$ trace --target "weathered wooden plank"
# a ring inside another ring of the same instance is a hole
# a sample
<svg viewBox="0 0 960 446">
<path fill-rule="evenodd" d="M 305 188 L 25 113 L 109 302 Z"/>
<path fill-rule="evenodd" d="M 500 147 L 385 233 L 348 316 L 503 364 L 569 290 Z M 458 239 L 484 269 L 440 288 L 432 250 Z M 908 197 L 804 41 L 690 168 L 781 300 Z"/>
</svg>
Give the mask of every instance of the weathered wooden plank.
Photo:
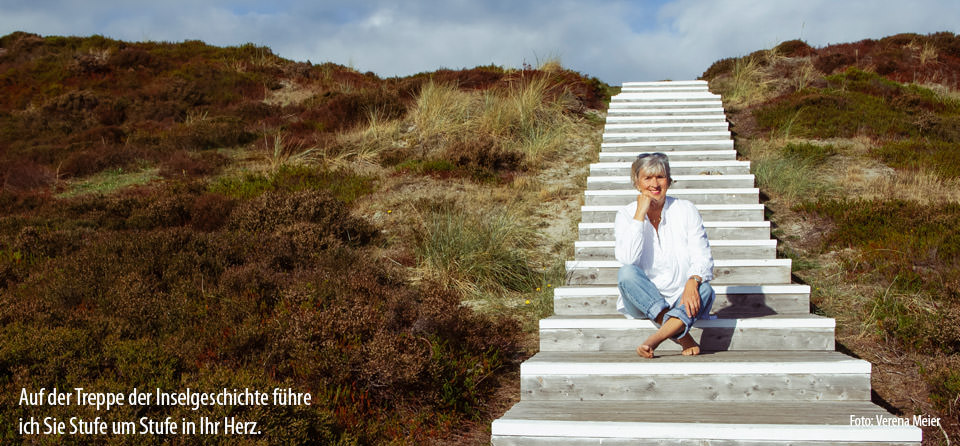
<svg viewBox="0 0 960 446">
<path fill-rule="evenodd" d="M 703 221 L 707 236 L 711 240 L 770 240 L 770 224 L 766 221 L 737 221 L 729 222 Z M 580 241 L 611 241 L 615 239 L 614 227 L 612 222 L 608 223 L 582 223 L 578 225 L 578 236 Z"/>
<path fill-rule="evenodd" d="M 763 221 L 764 205 L 757 203 L 750 204 L 701 204 L 696 206 L 704 221 Z M 604 206 L 581 206 L 581 222 L 586 223 L 612 223 L 615 219 L 616 212 L 623 206 L 611 205 Z"/>
<path fill-rule="evenodd" d="M 729 124 L 725 121 L 716 120 L 709 122 L 699 122 L 677 123 L 673 122 L 663 123 L 607 123 L 604 127 L 604 133 L 618 133 L 669 132 L 698 131 L 712 131 L 725 132 L 729 130 Z"/>
<path fill-rule="evenodd" d="M 671 163 L 671 172 L 675 175 L 704 175 L 745 174 L 749 174 L 750 164 L 748 161 L 732 160 L 734 161 L 683 161 Z M 610 163 L 594 163 L 590 165 L 589 176 L 606 176 L 610 175 L 621 176 L 630 176 L 631 162 L 612 162 Z M 652 151 L 656 151 L 661 148 L 651 147 Z"/>
<path fill-rule="evenodd" d="M 521 377 L 521 398 L 528 400 L 592 400 L 615 401 L 653 401 L 657 400 L 686 401 L 780 401 L 792 400 L 803 401 L 858 400 L 868 401 L 870 397 L 870 373 L 858 375 L 847 374 L 833 375 L 824 373 L 802 374 L 737 375 L 733 374 L 679 375 L 606 376 L 602 373 L 587 375 L 545 376 L 527 373 Z"/>
<path fill-rule="evenodd" d="M 779 286 L 770 285 L 764 286 L 734 286 L 714 285 L 716 296 L 711 312 L 728 317 L 735 317 L 755 315 L 786 314 L 800 314 L 809 312 L 809 286 L 792 284 Z M 618 291 L 615 286 L 602 286 L 600 287 L 559 287 L 554 290 L 554 310 L 557 315 L 617 315 L 616 306 Z"/>
<path fill-rule="evenodd" d="M 759 188 L 751 188 L 676 189 L 670 188 L 666 195 L 691 201 L 695 204 L 753 204 L 759 202 Z M 637 194 L 636 189 L 624 189 L 620 190 L 585 190 L 584 195 L 584 205 L 625 205 L 636 200 Z"/>
<path fill-rule="evenodd" d="M 711 253 L 714 259 L 726 260 L 731 259 L 771 259 L 776 258 L 776 249 L 777 241 L 773 239 L 742 240 L 712 239 L 710 243 Z M 575 261 L 614 260 L 614 249 L 615 241 L 609 240 L 594 241 L 585 240 L 575 242 Z"/>
<path fill-rule="evenodd" d="M 723 161 L 736 160 L 736 151 L 731 149 L 713 149 L 709 150 L 676 150 L 662 153 L 667 155 L 671 162 L 686 161 Z M 598 157 L 599 162 L 633 162 L 640 154 L 649 152 L 643 151 L 625 151 L 621 152 L 601 152 Z M 629 176 L 623 176 L 616 179 L 604 179 L 604 181 L 616 181 L 622 178 L 627 178 L 629 181 Z M 674 175 L 674 180 L 679 181 L 676 175 Z"/>
<path fill-rule="evenodd" d="M 734 350 L 834 350 L 834 319 L 810 315 L 803 317 L 784 315 L 772 315 L 752 318 L 701 320 L 689 332 L 705 351 Z M 634 351 L 641 341 L 654 333 L 658 327 L 652 321 L 640 319 L 632 320 L 621 317 L 551 317 L 540 321 L 540 351 Z M 663 343 L 657 350 L 666 352 L 680 350 L 679 344 L 669 341 Z"/>
<path fill-rule="evenodd" d="M 669 133 L 667 132 L 647 132 L 641 133 L 637 132 L 625 133 L 604 133 L 602 137 L 602 143 L 611 143 L 620 142 L 624 143 L 657 142 L 681 141 L 685 142 L 729 140 L 731 136 L 729 131 L 690 131 L 686 132 Z"/>
<path fill-rule="evenodd" d="M 669 190 L 689 189 L 722 188 L 726 189 L 735 188 L 754 188 L 755 178 L 751 173 L 744 175 L 672 175 L 674 181 Z M 614 190 L 635 189 L 629 176 L 599 176 L 587 178 L 587 190 Z M 734 159 L 735 155 L 731 153 L 726 159 Z M 708 158 L 711 155 L 703 155 Z"/>
</svg>

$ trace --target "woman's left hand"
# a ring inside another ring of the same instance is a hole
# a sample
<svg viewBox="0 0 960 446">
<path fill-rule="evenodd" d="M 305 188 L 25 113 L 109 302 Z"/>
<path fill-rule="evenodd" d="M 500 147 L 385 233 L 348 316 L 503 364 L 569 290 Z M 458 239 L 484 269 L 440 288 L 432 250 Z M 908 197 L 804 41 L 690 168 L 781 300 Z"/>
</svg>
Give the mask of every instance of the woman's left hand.
<svg viewBox="0 0 960 446">
<path fill-rule="evenodd" d="M 692 318 L 698 314 L 701 306 L 701 297 L 699 291 L 699 285 L 697 281 L 689 278 L 685 286 L 681 300 L 681 302 L 685 309 L 688 316 Z"/>
</svg>

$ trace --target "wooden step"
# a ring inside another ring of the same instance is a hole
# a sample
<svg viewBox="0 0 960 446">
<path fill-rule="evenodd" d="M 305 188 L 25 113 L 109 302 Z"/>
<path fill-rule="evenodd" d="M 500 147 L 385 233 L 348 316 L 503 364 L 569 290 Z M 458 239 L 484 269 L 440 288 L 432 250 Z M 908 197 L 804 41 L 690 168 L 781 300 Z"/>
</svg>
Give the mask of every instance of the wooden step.
<svg viewBox="0 0 960 446">
<path fill-rule="evenodd" d="M 710 204 L 695 205 L 704 221 L 762 221 L 764 216 L 764 206 L 758 203 L 753 204 L 722 204 L 718 205 Z M 605 206 L 581 206 L 581 222 L 588 223 L 613 222 L 615 218 L 616 212 L 623 206 L 611 205 Z"/>
<path fill-rule="evenodd" d="M 662 86 L 660 87 L 622 87 L 620 92 L 629 93 L 646 93 L 669 92 L 701 92 L 708 91 L 705 86 Z"/>
<path fill-rule="evenodd" d="M 676 352 L 658 354 L 653 360 L 640 357 L 634 352 L 540 352 L 521 365 L 521 399 L 529 401 L 652 401 L 656 400 L 691 401 L 869 401 L 871 366 L 869 362 L 831 351 L 802 351 L 778 352 L 733 351 L 704 352 L 696 356 L 684 356 Z"/>
<path fill-rule="evenodd" d="M 672 102 L 689 102 L 712 101 L 721 101 L 721 96 L 707 91 L 699 91 L 695 92 L 622 92 L 611 97 L 611 105 L 617 103 L 649 103 Z"/>
<path fill-rule="evenodd" d="M 714 283 L 712 286 L 716 295 L 712 309 L 712 313 L 728 317 L 741 317 L 751 315 L 788 314 L 801 314 L 809 311 L 810 286 L 795 284 L 771 285 L 723 285 Z M 620 292 L 614 284 L 604 286 L 562 286 L 554 289 L 554 313 L 559 316 L 603 315 L 620 316 L 615 307 Z"/>
<path fill-rule="evenodd" d="M 674 115 L 643 115 L 633 116 L 625 115 L 607 116 L 605 128 L 611 125 L 637 124 L 658 123 L 695 123 L 699 122 L 710 123 L 727 123 L 725 115 L 721 112 L 698 114 L 680 116 Z"/>
<path fill-rule="evenodd" d="M 719 161 L 736 160 L 736 150 L 684 150 L 682 151 L 672 151 L 664 152 L 668 157 L 671 163 L 679 161 Z M 638 155 L 649 152 L 636 151 L 638 152 L 602 152 L 598 154 L 598 158 L 599 162 L 631 162 L 635 161 Z"/>
<path fill-rule="evenodd" d="M 653 110 L 662 113 L 664 109 L 668 110 L 679 109 L 688 109 L 701 110 L 707 108 L 715 108 L 722 107 L 722 101 L 717 99 L 713 100 L 709 99 L 701 100 L 679 101 L 664 99 L 665 100 L 653 101 L 611 101 L 608 110 L 623 109 L 641 109 Z"/>
<path fill-rule="evenodd" d="M 607 123 L 604 128 L 604 133 L 616 134 L 617 133 L 647 133 L 670 132 L 697 132 L 701 131 L 720 132 L 730 131 L 727 121 L 714 122 L 671 123 Z"/>
<path fill-rule="evenodd" d="M 700 189 L 678 189 L 670 188 L 667 192 L 667 196 L 688 200 L 696 204 L 748 204 L 759 203 L 759 188 L 722 188 Z M 584 205 L 625 205 L 636 200 L 638 190 L 632 189 L 625 190 L 585 190 Z"/>
<path fill-rule="evenodd" d="M 674 181 L 670 186 L 670 190 L 684 189 L 731 188 L 752 188 L 755 184 L 755 178 L 753 174 L 741 175 L 671 175 Z M 587 190 L 614 190 L 633 189 L 633 184 L 629 176 L 598 176 L 587 178 Z"/>
<path fill-rule="evenodd" d="M 737 221 L 729 222 L 705 221 L 704 226 L 709 240 L 765 240 L 770 239 L 770 221 Z M 614 222 L 603 222 L 601 223 L 582 223 L 578 224 L 579 240 L 584 241 L 615 241 Z"/>
<path fill-rule="evenodd" d="M 729 131 L 691 131 L 687 132 L 638 132 L 604 133 L 602 136 L 602 143 L 624 142 L 626 143 L 639 142 L 656 142 L 679 141 L 689 142 L 690 141 L 704 141 L 727 140 L 731 137 Z"/>
<path fill-rule="evenodd" d="M 722 284 L 759 283 L 766 284 L 786 284 L 791 282 L 791 259 L 738 259 L 720 260 L 714 259 L 713 277 L 712 284 Z M 617 275 L 621 264 L 614 260 L 583 260 L 566 261 L 567 280 L 570 285 L 596 285 L 617 284 Z"/>
<path fill-rule="evenodd" d="M 720 138 L 722 139 L 699 141 L 657 141 L 635 142 L 605 142 L 601 143 L 601 148 L 602 152 L 663 152 L 668 154 L 675 151 L 722 150 L 733 150 L 734 148 L 732 139 L 727 138 Z"/>
<path fill-rule="evenodd" d="M 493 446 L 521 446 L 628 445 L 650 444 L 678 446 L 698 445 L 747 446 L 775 445 L 810 446 L 836 445 L 841 446 L 919 446 L 922 439 L 921 428 L 903 424 L 903 418 L 895 417 L 884 409 L 868 401 L 766 402 L 744 401 L 720 401 L 675 405 L 667 401 L 645 404 L 632 402 L 580 401 L 521 401 L 492 425 L 491 442 Z M 854 420 L 871 420 L 870 424 Z"/>
<path fill-rule="evenodd" d="M 618 116 L 649 116 L 653 115 L 668 116 L 683 116 L 709 114 L 723 114 L 724 112 L 720 104 L 710 103 L 706 106 L 694 107 L 673 107 L 651 108 L 633 108 L 623 104 L 619 107 L 608 108 L 607 113 L 608 118 Z"/>
<path fill-rule="evenodd" d="M 735 259 L 772 259 L 776 257 L 777 240 L 769 239 L 740 240 L 734 239 L 712 239 L 710 243 L 711 253 L 714 259 L 722 260 Z M 600 260 L 614 260 L 614 250 L 615 240 L 600 240 L 596 241 L 586 240 L 577 240 L 575 244 L 575 261 Z"/>
<path fill-rule="evenodd" d="M 622 83 L 622 88 L 645 87 L 664 87 L 687 86 L 697 86 L 707 88 L 708 84 L 707 80 L 662 80 L 660 81 L 628 81 Z"/>
<path fill-rule="evenodd" d="M 671 162 L 671 175 L 690 175 L 713 174 L 723 175 L 730 174 L 750 174 L 750 163 L 747 161 L 740 161 L 733 160 L 729 161 L 685 161 Z M 602 176 L 606 175 L 623 176 L 629 176 L 632 162 L 606 162 L 602 163 L 591 163 L 589 176 Z"/>
<path fill-rule="evenodd" d="M 835 321 L 830 318 L 808 314 L 793 315 L 776 314 L 755 317 L 733 318 L 723 318 L 697 321 L 689 332 L 705 351 L 746 350 L 792 351 L 797 350 L 835 350 L 834 337 Z M 634 352 L 639 343 L 654 333 L 658 327 L 651 321 L 644 319 L 629 319 L 619 315 L 601 316 L 554 316 L 540 320 L 540 351 L 623 351 Z M 679 345 L 671 341 L 666 341 L 658 348 L 658 352 L 680 351 Z"/>
</svg>

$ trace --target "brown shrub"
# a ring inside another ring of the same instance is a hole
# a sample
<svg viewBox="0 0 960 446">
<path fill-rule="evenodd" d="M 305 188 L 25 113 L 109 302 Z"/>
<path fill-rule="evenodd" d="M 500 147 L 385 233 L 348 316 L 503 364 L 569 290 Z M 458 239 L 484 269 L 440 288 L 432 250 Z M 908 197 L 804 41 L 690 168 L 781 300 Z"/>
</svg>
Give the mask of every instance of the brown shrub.
<svg viewBox="0 0 960 446">
<path fill-rule="evenodd" d="M 13 161 L 6 165 L 0 178 L 0 184 L 4 191 L 19 192 L 31 190 L 49 186 L 56 180 L 55 173 L 52 169 L 27 159 Z"/>
<path fill-rule="evenodd" d="M 376 113 L 379 118 L 390 120 L 400 118 L 406 114 L 406 107 L 396 93 L 382 89 L 366 89 L 356 93 L 347 93 L 329 92 L 311 99 L 307 103 L 309 108 L 300 116 L 303 120 L 316 122 L 320 129 L 324 131 L 336 131 L 348 129 L 369 122 L 370 113 Z"/>
<path fill-rule="evenodd" d="M 724 58 L 715 62 L 701 75 L 701 79 L 711 81 L 720 75 L 727 74 L 732 72 L 736 63 L 736 58 Z"/>
<path fill-rule="evenodd" d="M 107 62 L 116 69 L 150 69 L 158 66 L 162 63 L 149 52 L 138 46 L 129 46 L 111 55 Z"/>
<path fill-rule="evenodd" d="M 522 153 L 511 151 L 503 148 L 494 138 L 487 136 L 469 140 L 460 140 L 448 145 L 445 151 L 444 158 L 448 159 L 459 167 L 468 169 L 480 173 L 495 173 L 521 170 L 525 159 Z"/>
<path fill-rule="evenodd" d="M 161 167 L 160 174 L 167 178 L 178 177 L 199 177 L 212 175 L 218 172 L 222 167 L 228 163 L 228 159 L 219 153 L 208 151 L 197 153 L 192 153 L 185 150 L 177 150 L 166 157 L 161 163 Z"/>
<path fill-rule="evenodd" d="M 794 40 L 784 41 L 775 47 L 776 52 L 781 55 L 787 57 L 807 57 L 816 54 L 816 50 L 815 50 L 805 42 L 801 40 L 796 39 Z"/>
<path fill-rule="evenodd" d="M 106 100 L 97 105 L 93 112 L 100 124 L 107 126 L 115 126 L 123 124 L 127 118 L 126 110 L 128 105 L 120 101 Z"/>
<path fill-rule="evenodd" d="M 856 62 L 855 56 L 843 53 L 835 52 L 836 53 L 822 54 L 815 58 L 813 62 L 816 69 L 828 75 L 833 73 L 838 70 L 844 69 L 852 65 Z"/>
<path fill-rule="evenodd" d="M 267 192 L 240 205 L 232 212 L 229 223 L 230 228 L 253 233 L 261 233 L 270 232 L 299 223 L 309 223 L 314 224 L 327 235 L 331 235 L 342 240 L 357 243 L 365 243 L 373 236 L 374 230 L 370 224 L 365 221 L 352 217 L 344 204 L 325 192 L 314 190 L 305 190 L 287 194 L 280 192 Z"/>
<path fill-rule="evenodd" d="M 186 225 L 190 220 L 190 209 L 192 203 L 190 197 L 183 194 L 158 194 L 144 207 L 134 209 L 127 220 L 126 227 L 136 229 L 146 230 L 182 226 Z"/>
<path fill-rule="evenodd" d="M 190 208 L 190 226 L 198 230 L 210 232 L 220 229 L 227 222 L 231 212 L 236 204 L 234 200 L 228 197 L 219 194 L 207 193 L 197 197 Z"/>
<path fill-rule="evenodd" d="M 96 127 L 76 134 L 68 140 L 72 143 L 84 144 L 88 146 L 97 145 L 103 146 L 110 145 L 115 145 L 123 143 L 126 137 L 126 133 L 122 128 L 113 125 Z"/>
<path fill-rule="evenodd" d="M 139 157 L 139 151 L 134 149 L 114 146 L 100 146 L 74 152 L 64 160 L 61 169 L 61 173 L 67 176 L 80 177 L 119 167 L 127 167 L 133 165 Z"/>
<path fill-rule="evenodd" d="M 200 119 L 190 122 L 181 123 L 168 130 L 162 137 L 162 147 L 183 150 L 201 150 L 234 147 L 251 142 L 257 137 L 254 133 L 247 131 L 245 123 L 241 120 L 227 117 L 221 117 L 212 119 Z"/>
</svg>

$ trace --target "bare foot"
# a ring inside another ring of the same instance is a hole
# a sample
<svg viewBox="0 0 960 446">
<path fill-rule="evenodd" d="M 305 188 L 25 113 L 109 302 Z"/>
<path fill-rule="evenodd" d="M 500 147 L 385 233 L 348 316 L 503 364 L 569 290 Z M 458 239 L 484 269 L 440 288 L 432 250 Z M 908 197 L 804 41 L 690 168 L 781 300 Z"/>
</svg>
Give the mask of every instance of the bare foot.
<svg viewBox="0 0 960 446">
<path fill-rule="evenodd" d="M 636 350 L 637 354 L 642 357 L 647 358 L 654 358 L 653 349 L 649 346 L 645 344 L 641 344 Z"/>
<path fill-rule="evenodd" d="M 682 348 L 682 355 L 687 356 L 692 356 L 700 354 L 700 347 L 693 339 L 688 332 L 688 334 L 678 340 Z"/>
</svg>

